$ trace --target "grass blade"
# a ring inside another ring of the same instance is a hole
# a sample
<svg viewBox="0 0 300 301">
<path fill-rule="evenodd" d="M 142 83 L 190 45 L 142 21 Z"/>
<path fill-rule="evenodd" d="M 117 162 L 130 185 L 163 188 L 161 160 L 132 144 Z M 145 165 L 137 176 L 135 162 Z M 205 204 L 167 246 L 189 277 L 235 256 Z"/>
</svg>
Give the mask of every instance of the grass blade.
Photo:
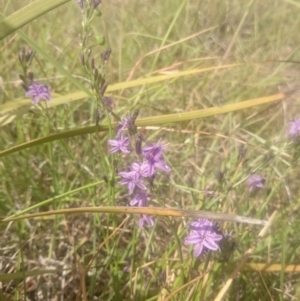
<svg viewBox="0 0 300 301">
<path fill-rule="evenodd" d="M 31 3 L 7 17 L 0 22 L 0 40 L 6 37 L 28 23 L 42 15 L 70 1 L 70 0 L 38 0 Z"/>
</svg>

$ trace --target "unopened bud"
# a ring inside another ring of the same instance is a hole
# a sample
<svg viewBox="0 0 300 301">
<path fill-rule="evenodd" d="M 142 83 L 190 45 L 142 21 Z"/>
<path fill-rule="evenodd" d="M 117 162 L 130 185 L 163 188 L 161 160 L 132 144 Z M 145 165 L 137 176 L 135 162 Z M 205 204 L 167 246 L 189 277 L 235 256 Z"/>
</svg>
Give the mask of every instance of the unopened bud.
<svg viewBox="0 0 300 301">
<path fill-rule="evenodd" d="M 95 69 L 95 60 L 93 57 L 91 60 L 91 68 L 94 69 Z"/>
<path fill-rule="evenodd" d="M 137 135 L 135 145 L 135 150 L 137 154 L 137 155 L 141 155 L 142 153 L 142 137 L 139 135 Z"/>
<path fill-rule="evenodd" d="M 34 76 L 33 72 L 28 72 L 28 74 L 27 74 L 30 81 L 33 81 L 34 77 Z"/>
<path fill-rule="evenodd" d="M 110 57 L 111 53 L 111 49 L 109 48 L 105 50 L 102 54 L 102 58 L 104 63 L 107 63 Z"/>
<path fill-rule="evenodd" d="M 108 84 L 104 81 L 100 89 L 100 95 L 103 96 L 108 86 Z"/>
</svg>

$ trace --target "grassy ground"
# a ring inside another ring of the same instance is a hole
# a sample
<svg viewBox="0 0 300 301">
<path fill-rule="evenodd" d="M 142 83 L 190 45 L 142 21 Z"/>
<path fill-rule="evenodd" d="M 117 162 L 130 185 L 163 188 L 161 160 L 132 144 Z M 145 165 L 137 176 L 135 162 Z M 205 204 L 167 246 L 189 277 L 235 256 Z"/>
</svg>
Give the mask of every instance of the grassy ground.
<svg viewBox="0 0 300 301">
<path fill-rule="evenodd" d="M 300 270 L 299 209 L 299 165 L 297 145 L 290 142 L 286 135 L 289 121 L 299 117 L 299 93 L 295 92 L 278 102 L 205 118 L 171 123 L 149 124 L 138 129 L 148 140 L 168 143 L 166 160 L 173 170 L 170 174 L 159 173 L 152 191 L 151 206 L 228 213 L 273 221 L 261 238 L 261 226 L 229 222 L 218 222 L 223 232 L 232 233 L 222 251 L 193 258 L 191 248 L 183 243 L 182 238 L 187 234 L 189 218 L 155 217 L 155 227 L 138 229 L 136 216 L 121 214 L 103 214 L 80 213 L 68 215 L 61 214 L 0 224 L 0 300 L 222 300 L 300 300 L 299 274 Z M 122 116 L 139 108 L 139 118 L 186 112 L 237 103 L 297 89 L 300 75 L 298 70 L 299 54 L 300 5 L 292 0 L 282 1 L 143 1 L 106 1 L 98 9 L 103 14 L 94 19 L 89 29 L 91 36 L 92 53 L 97 65 L 101 65 L 101 54 L 107 46 L 113 50 L 105 69 L 106 81 L 111 85 L 123 82 L 120 88 L 106 94 L 115 97 L 114 112 Z M 116 185 L 114 190 L 104 181 L 114 174 L 112 157 L 107 154 L 108 132 L 97 132 L 35 145 L 10 154 L 0 154 L 0 218 L 10 217 L 18 212 L 29 213 L 94 206 L 127 206 L 129 198 L 124 188 Z M 70 95 L 80 90 L 48 58 L 37 52 L 30 69 L 38 80 L 48 84 L 53 92 L 53 106 L 46 109 L 28 108 L 30 99 L 24 107 L 9 111 L 14 120 L 1 120 L 0 146 L 2 151 L 37 138 L 94 124 L 97 107 L 92 97 L 75 101 Z M 20 30 L 86 88 L 90 88 L 87 75 L 80 64 L 82 11 L 72 0 L 31 22 Z M 0 41 L 0 117 L 14 104 L 23 101 L 24 96 L 19 75 L 22 71 L 18 58 L 19 51 L 28 44 L 15 32 Z M 249 193 L 245 180 L 252 172 L 266 177 L 265 186 L 255 196 Z M 216 67 L 206 72 L 145 84 L 145 79 L 177 72 Z M 0 0 L 2 16 L 8 16 L 32 1 Z M 129 87 L 128 83 L 141 78 L 139 86 Z M 129 161 L 121 159 L 118 168 L 128 165 Z M 229 63 L 231 67 L 216 69 Z M 98 42 L 106 40 L 102 47 Z M 217 178 L 222 173 L 222 182 Z"/>
</svg>

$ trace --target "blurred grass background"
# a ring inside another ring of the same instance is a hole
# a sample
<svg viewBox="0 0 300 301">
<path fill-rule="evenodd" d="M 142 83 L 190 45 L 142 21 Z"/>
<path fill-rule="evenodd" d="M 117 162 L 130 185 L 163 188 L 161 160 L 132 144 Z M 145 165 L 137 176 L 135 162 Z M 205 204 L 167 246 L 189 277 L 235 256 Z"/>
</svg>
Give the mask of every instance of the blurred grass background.
<svg viewBox="0 0 300 301">
<path fill-rule="evenodd" d="M 119 90 L 110 94 L 116 99 L 115 110 L 120 115 L 139 108 L 141 117 L 184 112 L 219 106 L 299 88 L 299 4 L 295 1 L 160 1 L 104 1 L 101 7 L 102 17 L 95 18 L 92 24 L 91 44 L 106 40 L 105 46 L 94 46 L 93 52 L 96 62 L 100 63 L 102 50 L 107 46 L 113 50 L 106 68 L 106 81 L 111 84 L 179 71 L 238 63 L 242 65 L 139 87 Z M 151 205 L 178 208 L 187 208 L 239 214 L 267 220 L 275 209 L 279 214 L 267 237 L 261 241 L 249 259 L 251 263 L 276 265 L 276 269 L 268 273 L 260 269 L 246 269 L 238 275 L 224 300 L 300 300 L 297 296 L 299 253 L 299 165 L 294 148 L 287 142 L 286 131 L 289 120 L 299 117 L 299 94 L 295 93 L 278 103 L 193 121 L 139 129 L 151 140 L 163 139 L 168 145 L 167 161 L 172 167 L 172 174 L 159 176 Z M 136 219 L 125 216 L 95 215 L 86 214 L 50 218 L 43 220 L 28 220 L 12 224 L 1 224 L 0 271 L 4 274 L 20 272 L 18 279 L 1 282 L 0 297 L 4 300 L 78 300 L 84 282 L 87 291 L 82 300 L 214 300 L 241 256 L 255 242 L 259 230 L 256 226 L 225 223 L 219 226 L 233 235 L 228 257 L 222 253 L 195 260 L 188 248 L 180 242 L 186 231 L 186 220 L 157 218 L 154 229 L 139 231 L 136 227 Z M 0 158 L 0 214 L 4 217 L 31 206 L 82 187 L 81 191 L 61 197 L 37 209 L 41 211 L 85 206 L 126 205 L 128 201 L 123 189 L 117 190 L 116 204 L 108 203 L 108 188 L 102 180 L 105 175 L 100 161 L 101 154 L 107 151 L 107 133 L 99 133 L 70 138 L 38 146 Z M 30 22 L 21 29 L 40 47 L 76 78 L 89 87 L 80 63 L 81 9 L 72 1 Z M 96 107 L 89 98 L 48 109 L 46 116 L 37 110 L 25 114 L 1 128 L 0 140 L 1 150 L 59 131 L 95 123 Z M 26 44 L 16 32 L 0 42 L 0 105 L 24 99 L 24 92 L 20 86 L 18 53 Z M 35 73 L 35 78 L 48 84 L 56 95 L 65 95 L 78 90 L 46 59 L 37 54 L 30 69 Z M 249 194 L 244 181 L 253 171 L 267 177 L 266 187 L 253 198 Z M 0 0 L 1 14 L 8 16 L 32 1 Z M 56 271 L 25 278 L 25 271 L 50 270 Z M 295 265 L 294 272 L 284 272 L 285 265 Z M 248 149 L 245 158 L 240 160 L 241 148 Z M 130 273 L 123 271 L 128 262 L 132 265 Z M 216 175 L 224 172 L 224 180 L 220 183 Z M 93 266 L 89 271 L 83 272 L 92 259 Z"/>
</svg>

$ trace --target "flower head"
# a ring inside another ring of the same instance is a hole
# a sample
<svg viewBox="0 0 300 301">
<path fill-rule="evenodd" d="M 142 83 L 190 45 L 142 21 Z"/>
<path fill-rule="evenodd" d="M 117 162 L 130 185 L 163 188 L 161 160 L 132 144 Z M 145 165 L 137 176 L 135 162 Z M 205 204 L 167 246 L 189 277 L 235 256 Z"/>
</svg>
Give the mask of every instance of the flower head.
<svg viewBox="0 0 300 301">
<path fill-rule="evenodd" d="M 25 95 L 27 97 L 31 97 L 32 99 L 33 104 L 38 104 L 41 98 L 42 99 L 46 101 L 50 101 L 51 100 L 50 91 L 48 87 L 43 84 L 35 83 L 37 82 L 32 81 L 28 88 L 27 87 L 27 91 Z"/>
<path fill-rule="evenodd" d="M 215 228 L 212 222 L 206 219 L 198 219 L 190 223 L 190 227 L 191 231 L 190 234 L 185 237 L 184 240 L 186 244 L 194 244 L 194 256 L 197 257 L 201 255 L 205 249 L 216 251 L 219 247 L 217 243 L 219 241 L 223 238 L 221 234 L 216 233 Z"/>
<path fill-rule="evenodd" d="M 147 193 L 141 190 L 135 194 L 134 198 L 130 201 L 130 205 L 132 206 L 143 207 L 147 207 L 148 205 L 148 199 L 150 195 Z M 139 219 L 138 222 L 138 227 L 141 228 L 143 227 L 145 223 L 150 227 L 153 227 L 154 223 L 153 218 L 147 215 L 143 214 L 141 214 Z"/>
<path fill-rule="evenodd" d="M 145 178 L 150 176 L 149 169 L 150 167 L 147 161 L 143 161 L 142 164 L 137 163 L 133 163 L 131 169 L 131 170 L 137 174 L 137 176 Z"/>
<path fill-rule="evenodd" d="M 147 189 L 145 185 L 141 182 L 141 178 L 139 174 L 138 174 L 134 171 L 131 171 L 127 172 L 119 172 L 119 174 L 122 178 L 119 182 L 119 184 L 123 185 L 127 185 L 128 189 L 128 193 L 131 195 L 136 187 L 140 188 L 141 190 L 145 190 Z"/>
<path fill-rule="evenodd" d="M 264 186 L 266 179 L 266 178 L 261 176 L 257 174 L 252 174 L 247 180 L 247 185 L 250 193 L 254 193 L 258 190 L 264 187 Z"/>
<path fill-rule="evenodd" d="M 129 115 L 123 119 L 118 123 L 117 130 L 117 137 L 121 135 L 122 131 L 128 129 L 129 133 L 131 134 L 135 134 L 136 132 L 135 121 L 137 117 L 138 113 L 138 111 L 131 116 L 131 114 L 127 114 Z"/>
<path fill-rule="evenodd" d="M 154 175 L 155 171 L 156 168 L 160 169 L 166 172 L 170 172 L 171 168 L 166 164 L 162 154 L 163 152 L 166 148 L 166 146 L 159 141 L 155 144 L 150 144 L 146 146 L 142 149 L 142 152 L 144 157 L 147 161 L 149 166 L 149 174 L 150 176 Z"/>
<path fill-rule="evenodd" d="M 148 206 L 148 200 L 149 194 L 148 194 L 143 191 L 138 191 L 132 199 L 131 198 L 130 204 L 131 206 L 144 207 Z"/>
<path fill-rule="evenodd" d="M 129 148 L 130 142 L 130 141 L 128 136 L 124 136 L 120 135 L 119 138 L 118 138 L 114 140 L 108 140 L 108 142 L 112 147 L 109 152 L 111 153 L 115 153 L 119 151 L 125 154 L 129 154 L 130 152 Z"/>
<path fill-rule="evenodd" d="M 294 120 L 290 121 L 290 124 L 288 129 L 287 134 L 291 140 L 292 139 L 295 140 L 299 138 L 300 136 L 300 119 L 296 120 Z"/>
</svg>

